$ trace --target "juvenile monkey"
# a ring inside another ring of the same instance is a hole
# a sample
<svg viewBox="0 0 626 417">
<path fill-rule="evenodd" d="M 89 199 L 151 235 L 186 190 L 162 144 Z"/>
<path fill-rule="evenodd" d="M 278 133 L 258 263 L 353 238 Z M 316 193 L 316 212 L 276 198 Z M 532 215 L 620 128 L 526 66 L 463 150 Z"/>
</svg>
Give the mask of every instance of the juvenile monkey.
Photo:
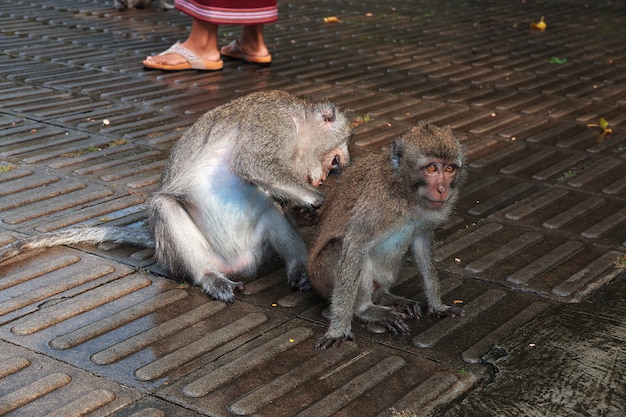
<svg viewBox="0 0 626 417">
<path fill-rule="evenodd" d="M 11 245 L 0 257 L 0 262 L 25 250 L 66 244 L 111 242 L 154 247 L 157 261 L 175 276 L 189 278 L 213 298 L 230 303 L 234 301 L 234 290 L 244 286 L 228 278 L 253 274 L 271 247 L 285 262 L 290 286 L 306 290 L 311 287 L 306 274 L 307 251 L 303 240 L 286 216 L 287 207 L 317 208 L 324 200 L 317 187 L 325 181 L 330 171 L 340 167 L 349 161 L 347 144 L 351 133 L 350 125 L 344 115 L 329 101 L 316 101 L 295 97 L 283 91 L 266 91 L 249 94 L 209 111 L 187 130 L 172 150 L 158 190 L 150 201 L 151 230 L 113 227 L 78 228 L 47 234 Z"/>
<path fill-rule="evenodd" d="M 377 322 L 394 333 L 407 334 L 411 331 L 403 319 L 421 317 L 421 311 L 418 302 L 390 294 L 389 290 L 397 280 L 404 256 L 410 246 L 423 281 L 430 313 L 451 316 L 463 316 L 462 309 L 445 305 L 441 301 L 434 259 L 433 233 L 435 228 L 446 220 L 458 197 L 458 187 L 464 176 L 464 157 L 460 145 L 449 128 L 439 128 L 422 121 L 392 143 L 390 154 L 381 153 L 368 155 L 357 160 L 339 178 L 322 209 L 318 231 L 309 254 L 308 274 L 314 288 L 323 296 L 330 300 L 330 327 L 324 336 L 317 341 L 316 348 L 322 350 L 338 345 L 344 340 L 352 340 L 351 323 L 353 315 L 367 322 Z"/>
</svg>

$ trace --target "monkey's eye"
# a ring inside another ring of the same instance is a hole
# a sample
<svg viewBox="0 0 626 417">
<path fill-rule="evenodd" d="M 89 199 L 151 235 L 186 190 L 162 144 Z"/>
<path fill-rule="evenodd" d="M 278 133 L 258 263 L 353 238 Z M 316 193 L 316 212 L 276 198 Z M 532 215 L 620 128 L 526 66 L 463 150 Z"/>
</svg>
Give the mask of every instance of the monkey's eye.
<svg viewBox="0 0 626 417">
<path fill-rule="evenodd" d="M 424 168 L 426 172 L 433 173 L 437 171 L 437 169 L 436 165 L 432 164 L 429 164 Z"/>
<path fill-rule="evenodd" d="M 446 165 L 445 168 L 445 172 L 448 173 L 454 173 L 457 169 L 458 168 L 454 165 Z"/>
</svg>

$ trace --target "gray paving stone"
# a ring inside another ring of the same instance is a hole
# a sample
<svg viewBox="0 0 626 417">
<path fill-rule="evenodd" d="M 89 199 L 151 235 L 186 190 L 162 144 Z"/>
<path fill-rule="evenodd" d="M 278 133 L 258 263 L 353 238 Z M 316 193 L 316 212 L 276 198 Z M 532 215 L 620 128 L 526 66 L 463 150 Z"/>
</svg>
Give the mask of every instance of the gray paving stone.
<svg viewBox="0 0 626 417">
<path fill-rule="evenodd" d="M 65 416 L 88 412 L 95 416 L 107 416 L 139 399 L 140 395 L 137 391 L 112 382 L 43 355 L 0 341 L 0 376 L 3 381 L 0 391 L 0 414 L 10 416 L 34 416 L 38 415 Z"/>
<path fill-rule="evenodd" d="M 436 252 L 445 302 L 463 304 L 467 316 L 455 319 L 431 317 L 410 321 L 411 337 L 395 337 L 372 325 L 354 322 L 356 342 L 320 354 L 311 347 L 328 325 L 323 313 L 328 303 L 315 293 L 289 290 L 281 262 L 273 258 L 247 284 L 232 307 L 211 301 L 197 289 L 177 283 L 154 264 L 152 249 L 86 245 L 29 252 L 0 265 L 0 409 L 8 415 L 241 415 L 393 415 L 391 408 L 415 415 L 534 415 L 618 415 L 626 403 L 613 375 L 619 374 L 620 351 L 611 345 L 612 358 L 583 342 L 590 327 L 562 342 L 556 388 L 515 395 L 517 362 L 502 380 L 494 372 L 504 364 L 497 353 L 510 352 L 513 360 L 531 360 L 526 369 L 551 368 L 553 350 L 527 350 L 528 344 L 587 325 L 601 309 L 583 311 L 597 292 L 623 281 L 623 273 L 615 265 L 626 249 L 626 112 L 626 85 L 623 1 L 597 1 L 592 6 L 577 0 L 459 2 L 420 0 L 391 4 L 366 0 L 281 3 L 279 21 L 264 30 L 275 61 L 263 69 L 230 60 L 222 71 L 145 71 L 140 60 L 186 38 L 191 20 L 180 13 L 152 8 L 117 12 L 112 1 L 83 0 L 35 1 L 7 0 L 0 5 L 0 248 L 28 235 L 69 227 L 105 224 L 146 227 L 146 203 L 156 187 L 170 148 L 203 112 L 248 92 L 275 88 L 332 100 L 344 110 L 355 127 L 351 147 L 352 157 L 387 149 L 391 141 L 421 119 L 452 127 L 465 148 L 471 173 L 453 218 L 437 232 Z M 393 292 L 424 302 L 420 278 L 408 257 Z M 612 363 L 583 368 L 567 367 L 593 355 Z M 220 26 L 220 45 L 238 37 L 238 27 Z M 532 371 L 525 380 L 543 387 L 547 372 Z M 609 308 L 607 328 L 619 329 L 619 310 Z M 542 32 L 530 31 L 529 24 L 544 15 L 549 28 Z M 609 136 L 591 126 L 605 118 L 614 132 Z M 591 368 L 604 383 L 585 382 Z M 328 16 L 337 16 L 343 23 L 324 23 Z M 549 61 L 552 56 L 567 60 L 560 64 Z M 607 339 L 620 340 L 618 329 Z M 599 301 L 612 298 L 600 291 Z"/>
</svg>

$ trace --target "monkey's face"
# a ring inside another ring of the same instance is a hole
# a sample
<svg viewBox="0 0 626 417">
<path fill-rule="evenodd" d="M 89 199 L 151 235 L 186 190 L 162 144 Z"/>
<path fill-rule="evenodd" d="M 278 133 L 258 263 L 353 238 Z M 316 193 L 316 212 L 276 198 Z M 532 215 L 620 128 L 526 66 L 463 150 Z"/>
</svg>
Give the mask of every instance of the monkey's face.
<svg viewBox="0 0 626 417">
<path fill-rule="evenodd" d="M 310 184 L 316 187 L 324 183 L 331 172 L 339 173 L 348 160 L 347 148 L 345 151 L 341 146 L 324 154 L 321 161 L 321 169 L 316 172 L 310 172 L 308 179 Z"/>
<path fill-rule="evenodd" d="M 462 169 L 460 161 L 446 159 L 429 156 L 420 156 L 422 157 L 400 159 L 397 173 L 399 182 L 404 185 L 407 195 L 408 202 L 411 209 L 420 212 L 424 210 L 446 213 L 454 204 L 458 195 L 457 181 L 462 175 Z"/>
<path fill-rule="evenodd" d="M 423 179 L 423 185 L 420 189 L 420 193 L 423 201 L 427 207 L 434 209 L 441 209 L 449 201 L 452 194 L 457 194 L 453 187 L 454 181 L 458 171 L 459 167 L 456 163 L 452 163 L 438 159 L 433 159 L 420 166 L 419 170 Z"/>
</svg>

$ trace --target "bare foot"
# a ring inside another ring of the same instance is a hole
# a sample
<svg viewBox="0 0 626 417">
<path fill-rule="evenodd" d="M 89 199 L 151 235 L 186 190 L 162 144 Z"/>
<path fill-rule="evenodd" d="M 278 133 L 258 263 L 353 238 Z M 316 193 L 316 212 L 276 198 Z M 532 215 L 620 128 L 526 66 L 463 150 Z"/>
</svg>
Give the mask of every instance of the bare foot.
<svg viewBox="0 0 626 417">
<path fill-rule="evenodd" d="M 249 63 L 266 64 L 271 63 L 271 56 L 268 50 L 265 46 L 256 45 L 255 48 L 246 47 L 241 45 L 240 40 L 236 40 L 221 48 L 221 55 L 234 59 L 242 60 Z"/>
<path fill-rule="evenodd" d="M 265 44 L 260 45 L 257 43 L 253 44 L 247 44 L 244 39 L 239 39 L 237 43 L 241 51 L 246 55 L 252 57 L 265 57 L 269 55 L 269 51 Z"/>
</svg>

